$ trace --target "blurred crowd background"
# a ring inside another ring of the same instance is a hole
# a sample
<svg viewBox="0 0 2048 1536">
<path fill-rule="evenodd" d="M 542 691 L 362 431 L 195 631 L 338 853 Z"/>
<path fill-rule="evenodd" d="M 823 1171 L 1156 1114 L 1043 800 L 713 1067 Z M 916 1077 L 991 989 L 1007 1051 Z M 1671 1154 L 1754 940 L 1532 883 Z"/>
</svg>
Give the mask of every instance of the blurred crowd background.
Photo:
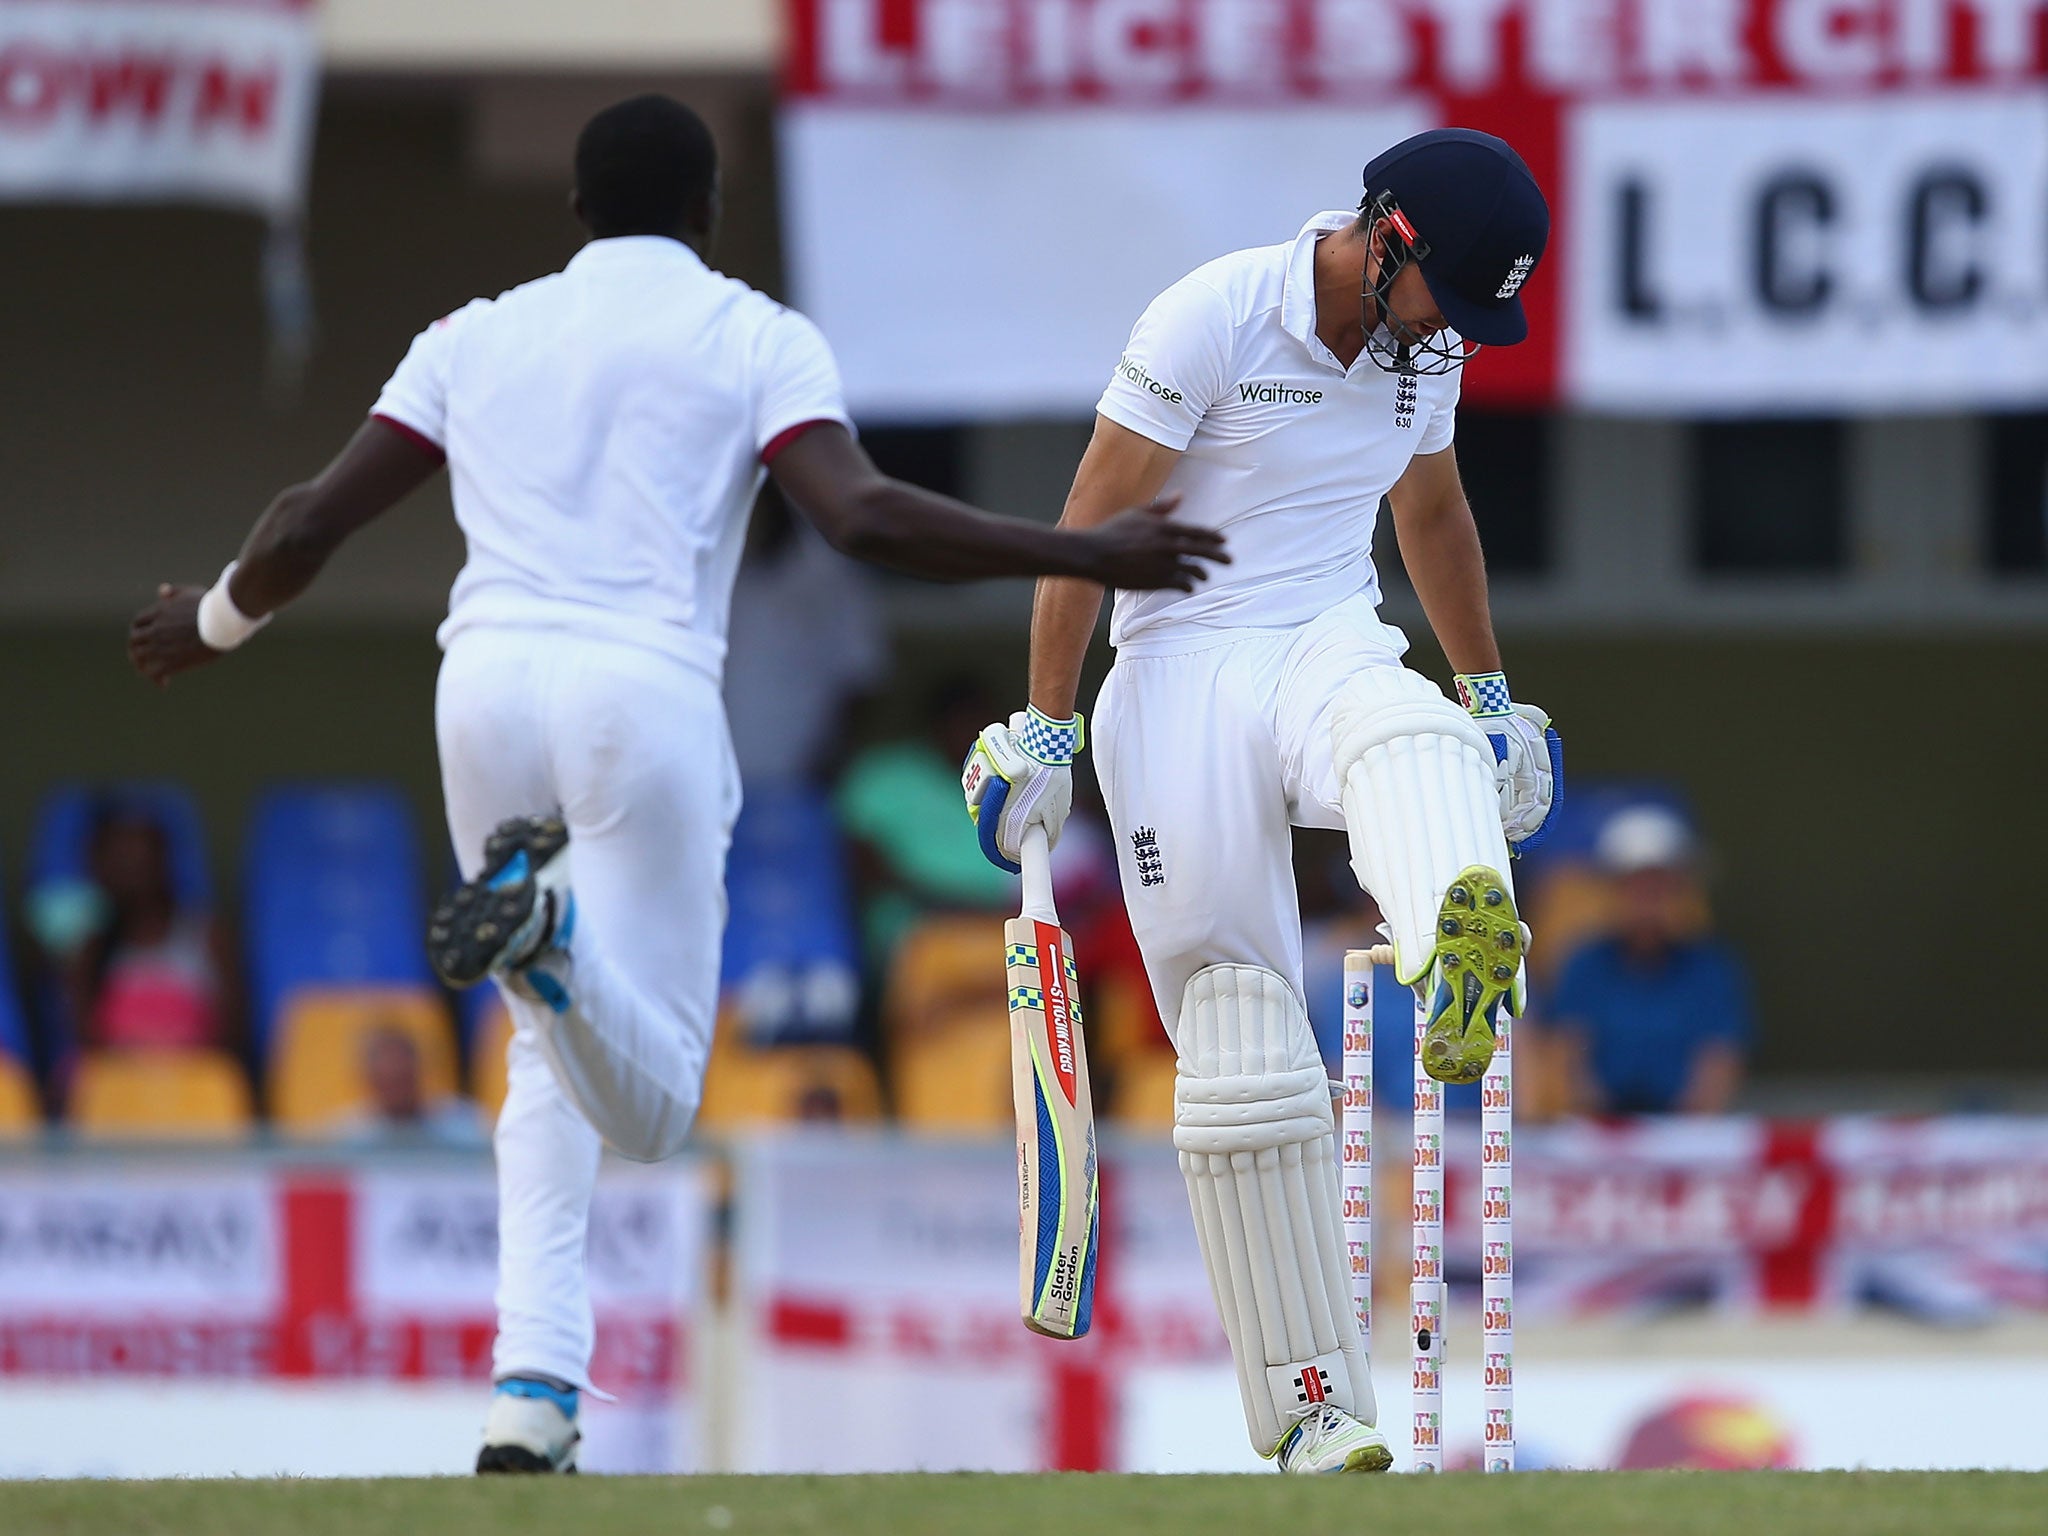
<svg viewBox="0 0 2048 1536">
<path fill-rule="evenodd" d="M 676 0 L 455 0 L 128 4 L 26 0 L 0 13 L 0 363 L 9 404 L 0 426 L 0 671 L 13 737 L 0 762 L 0 1134 L 25 1148 L 0 1181 L 104 1141 L 483 1148 L 503 1080 L 504 1016 L 488 993 L 454 999 L 434 987 L 418 943 L 425 898 L 451 874 L 432 747 L 433 630 L 462 554 L 442 482 L 351 543 L 308 598 L 233 660 L 153 694 L 124 667 L 123 625 L 160 580 L 210 581 L 273 491 L 312 472 L 353 430 L 416 330 L 461 303 L 559 267 L 580 239 L 565 200 L 569 145 L 590 112 L 636 89 L 671 90 L 712 121 L 726 164 L 718 266 L 816 314 L 840 352 L 865 443 L 889 472 L 1016 515 L 1055 518 L 1125 328 L 1152 293 L 1227 245 L 1286 240 L 1317 207 L 1346 206 L 1378 141 L 1438 119 L 1492 128 L 1520 144 L 1552 192 L 1560 234 L 1529 294 L 1548 341 L 1474 363 L 1457 438 L 1517 695 L 1548 707 L 1566 738 L 1571 791 L 1550 844 L 1520 872 L 1537 936 L 1518 1078 L 1522 1118 L 2048 1114 L 2048 1031 L 2025 969 L 2048 927 L 2043 837 L 2026 799 L 2048 649 L 2048 5 L 1534 0 L 1465 8 L 1423 0 Z M 1011 1119 L 998 933 L 1014 884 L 981 861 L 959 802 L 957 763 L 979 727 L 1022 705 L 1028 586 L 947 589 L 854 569 L 768 492 L 757 509 L 737 593 L 727 691 L 748 800 L 732 852 L 723 1021 L 702 1123 L 710 1141 L 770 1122 L 865 1121 L 1000 1141 Z M 1136 1138 L 1168 1124 L 1172 1062 L 1117 894 L 1114 855 L 1086 770 L 1056 873 L 1080 953 L 1099 1104 Z M 1374 932 L 1339 838 L 1299 836 L 1310 1012 L 1334 1056 L 1343 950 Z M 1416 667 L 1447 683 L 1389 536 L 1378 553 Z M 1953 1307 L 1913 1290 L 1918 1316 L 1976 1317 L 2034 1293 L 1985 1281 Z M 1384 1082 L 1408 1070 L 1396 1032 L 1380 1031 Z M 1047 73 L 1051 36 L 1073 38 L 1068 71 Z M 2007 1226 L 2048 1225 L 2035 1189 Z"/>
<path fill-rule="evenodd" d="M 42 887 L 110 863 L 139 863 L 139 827 L 57 848 L 49 797 L 144 777 L 186 792 L 170 838 L 186 908 L 216 923 L 163 941 L 212 958 L 226 1040 L 261 1081 L 262 1003 L 244 1017 L 266 785 L 342 779 L 388 786 L 407 846 L 388 868 L 407 892 L 445 876 L 430 725 L 431 636 L 461 549 L 440 485 L 350 545 L 291 619 L 231 664 L 152 697 L 120 665 L 122 623 L 160 579 L 207 580 L 275 489 L 311 472 L 351 431 L 415 330 L 460 303 L 559 266 L 580 238 L 565 206 L 566 151 L 586 114 L 634 87 L 671 88 L 713 120 L 725 159 L 721 267 L 835 321 L 838 290 L 790 275 L 826 266 L 872 277 L 878 293 L 840 344 L 867 445 L 892 472 L 1022 516 L 1055 517 L 1089 424 L 1089 389 L 1062 410 L 907 409 L 863 329 L 928 329 L 940 298 L 898 300 L 892 289 L 978 260 L 932 247 L 908 279 L 875 269 L 919 223 L 932 166 L 874 159 L 862 219 L 821 230 L 810 185 L 832 105 L 814 56 L 833 16 L 871 35 L 865 58 L 907 48 L 918 7 L 695 3 L 556 16 L 551 7 L 328 0 L 319 27 L 302 185 L 239 194 L 257 215 L 180 204 L 175 190 L 105 204 L 90 160 L 69 188 L 48 168 L 0 185 L 0 244 L 18 301 L 0 317 L 11 399 L 4 439 L 10 516 L 0 563 L 0 673 L 28 737 L 0 763 L 0 863 L 17 931 L 27 1061 L 56 1108 L 66 1054 L 93 1038 L 65 958 L 106 900 L 48 919 Z M 1985 815 L 2036 738 L 2026 696 L 2048 653 L 2048 302 L 2039 265 L 1997 267 L 2008 222 L 2038 231 L 2037 209 L 1990 204 L 1988 231 L 1936 221 L 1922 265 L 1984 288 L 1995 343 L 1957 355 L 1955 304 L 1885 338 L 1890 392 L 1798 377 L 1846 320 L 1769 308 L 1730 321 L 1727 349 L 1764 360 L 1691 413 L 1583 407 L 1603 389 L 1573 358 L 1588 315 L 1578 231 L 1602 213 L 1535 96 L 1545 5 L 1510 6 L 1493 93 L 1449 98 L 1444 110 L 1518 136 L 1552 186 L 1559 246 L 1532 296 L 1551 339 L 1476 364 L 1460 418 L 1459 459 L 1486 538 L 1511 677 L 1565 726 L 1575 784 L 1632 783 L 1686 823 L 1684 928 L 1718 927 L 1753 980 L 1749 1103 L 2002 1104 L 2048 1070 L 2048 1033 L 2012 1030 L 1995 1065 L 1943 1051 L 1939 1020 L 2012 1006 L 1996 967 L 1945 965 L 1994 892 L 2013 934 L 2048 928 L 2048 887 L 2012 875 L 2036 838 L 2023 818 Z M 740 584 L 730 691 L 749 786 L 802 782 L 832 806 L 860 958 L 870 1046 L 894 951 L 915 911 L 1000 908 L 1005 883 L 976 865 L 938 771 L 1022 695 L 1027 586 L 950 589 L 857 573 L 765 500 Z M 1990 8 L 1954 5 L 1949 116 L 1995 102 L 2039 115 L 2040 16 L 2018 70 L 1998 65 Z M 1568 949 L 1607 919 L 1576 884 L 1537 945 L 1547 1005 L 1614 991 L 1588 974 L 1559 994 Z M 1781 156 L 1835 177 L 1836 223 L 1892 194 L 1893 167 L 1830 161 L 1825 117 Z M 1866 893 L 1870 949 L 1855 983 L 1817 953 L 1813 901 L 1841 890 Z M 1322 201 L 1343 204 L 1370 145 L 1306 105 Z M 1049 254 L 1036 288 L 938 315 L 971 343 L 996 309 L 1064 304 L 1080 278 Z M 10 134 L 27 136 L 46 85 L 29 39 L 9 45 Z M 999 161 L 957 187 L 962 205 L 1044 195 L 1021 168 Z M 1785 224 L 1788 270 L 1828 282 L 1828 220 Z M 1415 664 L 1444 679 L 1388 538 L 1389 612 L 1416 640 Z M 1305 841 L 1304 900 L 1341 916 L 1351 884 Z M 1190 264 L 1169 249 L 1096 349 L 1104 371 L 1143 299 Z M 1959 151 L 2006 161 L 1967 124 L 1958 143 L 1889 150 L 1950 170 Z M 1149 228 L 1097 227 L 1083 205 L 1048 240 L 1145 241 Z M 1885 291 L 1840 298 L 1915 314 L 1905 247 Z M 965 118 L 1027 136 L 1032 112 L 969 101 Z M 1675 331 L 1668 371 L 1733 363 Z M 1894 45 L 1868 99 L 1905 111 Z M 1032 357 L 969 354 L 978 374 L 1032 376 Z M 1225 202 L 1258 161 L 1222 164 L 1204 202 Z M 1608 6 L 1629 38 L 1668 7 Z M 1193 33 L 1229 6 L 1163 8 Z M 1427 4 L 1363 7 L 1419 27 Z M 1220 107 L 1194 102 L 1188 133 L 1208 132 Z M 1654 238 L 1677 252 L 1695 235 L 1683 222 Z M 1185 166 L 1153 167 L 1167 202 Z M 1589 822 L 1573 862 L 1599 867 Z M 1410 60 L 1424 90 L 1447 64 Z M 938 11 L 1009 16 L 1010 2 Z M 1856 6 L 1826 24 L 1853 39 Z"/>
<path fill-rule="evenodd" d="M 393 1146 L 482 1146 L 504 1091 L 507 1016 L 493 989 L 449 997 L 432 978 L 419 941 L 427 882 L 452 869 L 452 856 L 395 784 L 376 780 L 281 782 L 262 793 L 239 828 L 233 885 L 216 876 L 199 802 L 179 780 L 62 783 L 43 797 L 33 820 L 8 988 L 0 998 L 0 1130 L 11 1139 L 279 1138 Z M 1012 1117 L 1005 995 L 989 957 L 1017 900 L 1013 881 L 983 860 L 960 809 L 954 749 L 996 710 L 989 687 L 967 673 L 942 677 L 925 699 L 926 729 L 857 743 L 838 772 L 813 771 L 864 706 L 885 653 L 862 575 L 806 533 L 784 558 L 826 571 L 830 583 L 792 607 L 739 609 L 823 618 L 836 642 L 815 658 L 822 672 L 846 664 L 838 685 L 734 694 L 732 718 L 751 775 L 728 878 L 733 914 L 721 962 L 726 1001 L 703 1121 L 709 1132 L 770 1121 L 883 1120 L 940 1132 L 1000 1131 Z M 1545 852 L 1521 871 L 1545 949 L 1532 972 L 1533 1013 L 1520 1038 L 1521 1115 L 1722 1113 L 1737 1105 L 1755 1043 L 1747 967 L 1713 929 L 1703 850 L 1680 791 L 1666 784 L 1591 783 L 1573 793 Z M 1118 891 L 1110 834 L 1099 804 L 1082 804 L 1055 858 L 1057 891 L 1078 951 L 1098 1094 L 1117 1123 L 1156 1134 L 1170 1126 L 1174 1061 Z M 1380 942 L 1377 909 L 1358 890 L 1341 835 L 1303 835 L 1298 853 L 1311 1013 L 1334 1077 L 1340 1075 L 1343 952 Z M 1403 1033 L 1381 1032 L 1380 1081 L 1399 1087 L 1409 1070 Z M 734 683 L 751 675 L 750 623 L 741 623 Z M 742 587 L 802 576 L 748 569 Z M 809 691 L 821 707 L 808 721 L 792 695 Z M 1453 1109 L 1477 1109 L 1476 1089 L 1452 1094 Z M 786 662 L 790 624 L 773 644 Z"/>
</svg>

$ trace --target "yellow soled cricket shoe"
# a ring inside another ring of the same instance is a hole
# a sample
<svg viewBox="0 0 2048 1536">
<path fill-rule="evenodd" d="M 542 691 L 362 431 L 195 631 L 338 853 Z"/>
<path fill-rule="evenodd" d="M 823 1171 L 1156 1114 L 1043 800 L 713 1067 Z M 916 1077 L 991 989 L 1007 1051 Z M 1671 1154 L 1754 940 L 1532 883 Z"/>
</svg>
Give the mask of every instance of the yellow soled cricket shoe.
<svg viewBox="0 0 2048 1536">
<path fill-rule="evenodd" d="M 1512 1013 L 1520 1010 L 1515 986 L 1528 942 L 1505 879 L 1491 868 L 1475 865 L 1463 870 L 1449 886 L 1440 908 L 1432 973 L 1434 987 L 1422 1047 L 1423 1066 L 1431 1077 L 1448 1084 L 1472 1083 L 1484 1076 L 1497 1046 L 1495 1023 L 1504 1000 Z"/>
<path fill-rule="evenodd" d="M 1324 1402 L 1312 1408 L 1307 1415 L 1288 1429 L 1274 1455 L 1281 1471 L 1289 1474 L 1378 1473 L 1391 1469 L 1392 1452 L 1382 1432 L 1346 1412 Z"/>
</svg>

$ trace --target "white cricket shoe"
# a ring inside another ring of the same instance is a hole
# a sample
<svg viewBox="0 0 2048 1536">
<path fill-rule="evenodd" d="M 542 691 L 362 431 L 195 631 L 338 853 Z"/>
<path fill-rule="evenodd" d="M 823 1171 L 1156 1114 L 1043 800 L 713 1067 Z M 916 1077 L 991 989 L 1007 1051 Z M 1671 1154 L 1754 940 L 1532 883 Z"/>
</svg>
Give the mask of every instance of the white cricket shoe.
<svg viewBox="0 0 2048 1536">
<path fill-rule="evenodd" d="M 577 1426 L 578 1392 L 525 1378 L 510 1378 L 497 1384 L 484 1430 L 483 1443 L 476 1465 L 476 1473 L 575 1473 L 580 1431 Z"/>
<path fill-rule="evenodd" d="M 1338 1408 L 1326 1403 L 1318 1405 L 1286 1432 L 1276 1454 L 1280 1471 L 1291 1474 L 1372 1473 L 1388 1471 L 1392 1464 L 1392 1452 L 1380 1431 Z"/>
</svg>

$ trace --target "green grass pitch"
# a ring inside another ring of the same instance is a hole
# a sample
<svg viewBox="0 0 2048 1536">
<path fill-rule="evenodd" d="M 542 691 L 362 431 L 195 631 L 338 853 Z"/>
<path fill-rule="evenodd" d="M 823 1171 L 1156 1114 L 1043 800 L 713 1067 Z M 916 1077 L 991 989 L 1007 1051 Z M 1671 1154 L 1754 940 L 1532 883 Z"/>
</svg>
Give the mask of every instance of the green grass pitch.
<svg viewBox="0 0 2048 1536">
<path fill-rule="evenodd" d="M 1098 1531 L 1163 1536 L 1372 1533 L 1376 1536 L 1625 1536 L 1733 1532 L 1745 1536 L 1991 1536 L 2048 1531 L 2048 1476 L 2012 1473 L 1774 1474 L 1699 1473 L 1560 1474 L 1355 1478 L 914 1475 L 863 1477 L 749 1477 L 99 1483 L 53 1482 L 0 1485 L 0 1532 L 25 1536 L 501 1536 L 522 1531 L 577 1531 L 599 1536 L 785 1536 L 1051 1536 Z"/>
</svg>

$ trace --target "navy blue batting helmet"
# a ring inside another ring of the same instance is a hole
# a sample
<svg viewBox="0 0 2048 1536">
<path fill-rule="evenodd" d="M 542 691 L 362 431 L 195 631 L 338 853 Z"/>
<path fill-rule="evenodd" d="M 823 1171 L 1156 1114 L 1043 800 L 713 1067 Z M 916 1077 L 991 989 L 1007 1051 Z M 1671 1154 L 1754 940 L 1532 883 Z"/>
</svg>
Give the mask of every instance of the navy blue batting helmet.
<svg viewBox="0 0 2048 1536">
<path fill-rule="evenodd" d="M 1512 345 L 1525 339 L 1529 330 L 1519 291 L 1546 251 L 1551 217 L 1541 190 L 1521 157 L 1503 139 L 1471 129 L 1443 128 L 1412 136 L 1384 152 L 1364 168 L 1364 210 L 1370 214 L 1380 204 L 1405 242 L 1445 320 L 1462 338 L 1485 345 Z"/>
</svg>

